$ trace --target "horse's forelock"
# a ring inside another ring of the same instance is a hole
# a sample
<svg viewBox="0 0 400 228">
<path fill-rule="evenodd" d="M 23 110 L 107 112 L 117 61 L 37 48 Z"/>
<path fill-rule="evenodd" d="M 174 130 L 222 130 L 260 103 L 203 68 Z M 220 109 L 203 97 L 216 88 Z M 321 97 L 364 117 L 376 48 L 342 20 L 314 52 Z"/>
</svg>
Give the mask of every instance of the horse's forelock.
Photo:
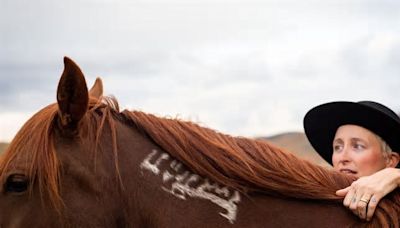
<svg viewBox="0 0 400 228">
<path fill-rule="evenodd" d="M 60 179 L 59 160 L 55 148 L 54 140 L 58 109 L 58 104 L 51 104 L 41 110 L 32 116 L 23 126 L 18 132 L 0 159 L 0 179 L 3 184 L 6 180 L 7 176 L 15 166 L 13 163 L 20 163 L 28 165 L 24 169 L 31 182 L 29 190 L 32 194 L 33 188 L 33 183 L 36 182 L 43 202 L 44 197 L 48 197 L 51 204 L 59 213 L 62 208 L 63 202 L 60 193 Z M 97 142 L 90 144 L 91 150 L 96 151 L 99 144 L 98 140 L 104 127 L 105 121 L 112 126 L 111 110 L 117 111 L 118 105 L 117 101 L 113 98 L 106 98 L 98 99 L 91 97 L 89 103 L 89 109 L 83 125 L 86 129 L 87 137 Z M 115 127 L 111 127 L 113 134 L 114 154 L 116 154 L 116 142 Z M 92 118 L 97 110 L 101 110 L 103 118 Z M 88 118 L 96 122 L 87 123 Z"/>
<path fill-rule="evenodd" d="M 60 209 L 62 203 L 59 190 L 59 162 L 54 147 L 53 135 L 54 133 L 54 122 L 57 112 L 57 104 L 52 104 L 43 109 L 30 118 L 18 132 L 2 156 L 0 163 L 0 179 L 4 182 L 6 177 L 12 170 L 16 164 L 13 164 L 13 162 L 26 165 L 27 166 L 22 168 L 26 171 L 25 175 L 27 175 L 30 179 L 29 191 L 32 192 L 34 181 L 38 184 L 40 194 L 42 198 L 47 195 L 57 210 Z"/>
</svg>

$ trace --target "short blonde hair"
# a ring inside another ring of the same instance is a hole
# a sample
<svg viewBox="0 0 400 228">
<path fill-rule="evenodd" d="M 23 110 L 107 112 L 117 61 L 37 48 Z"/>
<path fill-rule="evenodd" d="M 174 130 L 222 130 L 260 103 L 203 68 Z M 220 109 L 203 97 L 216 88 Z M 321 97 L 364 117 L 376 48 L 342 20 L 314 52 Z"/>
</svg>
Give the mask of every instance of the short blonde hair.
<svg viewBox="0 0 400 228">
<path fill-rule="evenodd" d="M 378 140 L 378 143 L 379 141 L 381 148 L 382 153 L 383 151 L 383 155 L 385 159 L 388 158 L 388 157 L 393 151 L 389 145 L 378 135 L 374 133 L 373 133 Z"/>
</svg>

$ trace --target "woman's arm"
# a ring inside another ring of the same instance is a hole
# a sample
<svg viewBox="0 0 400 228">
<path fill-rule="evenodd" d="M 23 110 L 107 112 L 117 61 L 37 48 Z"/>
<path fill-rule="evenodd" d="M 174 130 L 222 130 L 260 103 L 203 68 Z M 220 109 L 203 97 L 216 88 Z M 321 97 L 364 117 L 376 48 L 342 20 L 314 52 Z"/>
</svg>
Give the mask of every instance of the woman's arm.
<svg viewBox="0 0 400 228">
<path fill-rule="evenodd" d="M 400 186 L 400 169 L 392 168 L 386 168 L 369 176 L 361 177 L 357 180 L 352 183 L 349 187 L 337 191 L 336 194 L 344 197 L 343 203 L 345 207 L 348 207 L 355 214 L 361 218 L 370 221 L 375 211 L 377 205 L 380 200 L 399 186 Z"/>
</svg>

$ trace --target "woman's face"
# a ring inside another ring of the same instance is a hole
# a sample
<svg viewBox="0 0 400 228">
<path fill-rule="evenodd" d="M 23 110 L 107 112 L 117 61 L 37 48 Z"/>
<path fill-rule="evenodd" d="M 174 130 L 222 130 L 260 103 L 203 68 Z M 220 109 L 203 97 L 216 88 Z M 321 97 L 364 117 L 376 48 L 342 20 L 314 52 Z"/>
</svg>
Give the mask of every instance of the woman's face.
<svg viewBox="0 0 400 228">
<path fill-rule="evenodd" d="M 333 150 L 332 161 L 334 169 L 340 172 L 358 177 L 370 175 L 388 166 L 386 161 L 387 161 L 381 148 L 380 140 L 370 131 L 362 127 L 354 125 L 343 125 L 337 129 L 333 144 Z"/>
</svg>

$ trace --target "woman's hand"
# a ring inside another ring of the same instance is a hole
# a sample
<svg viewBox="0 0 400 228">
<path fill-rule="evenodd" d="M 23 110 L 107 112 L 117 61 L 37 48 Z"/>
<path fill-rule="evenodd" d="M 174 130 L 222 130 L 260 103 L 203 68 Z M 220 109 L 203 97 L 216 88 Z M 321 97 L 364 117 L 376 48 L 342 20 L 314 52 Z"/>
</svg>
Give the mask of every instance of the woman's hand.
<svg viewBox="0 0 400 228">
<path fill-rule="evenodd" d="M 343 203 L 345 207 L 348 207 L 351 211 L 362 219 L 369 221 L 372 217 L 375 211 L 376 207 L 379 202 L 383 197 L 397 188 L 400 174 L 400 170 L 393 168 L 386 168 L 368 176 L 361 177 L 352 183 L 349 187 L 336 191 L 336 195 L 344 197 Z"/>
</svg>

